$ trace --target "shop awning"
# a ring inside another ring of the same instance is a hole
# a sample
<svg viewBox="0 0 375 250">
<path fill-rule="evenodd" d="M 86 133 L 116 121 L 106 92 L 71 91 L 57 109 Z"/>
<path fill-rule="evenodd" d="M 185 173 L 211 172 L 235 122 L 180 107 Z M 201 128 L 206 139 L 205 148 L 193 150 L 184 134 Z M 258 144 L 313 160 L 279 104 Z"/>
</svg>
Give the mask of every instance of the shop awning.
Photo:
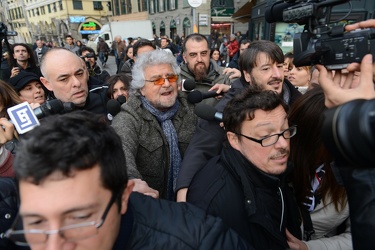
<svg viewBox="0 0 375 250">
<path fill-rule="evenodd" d="M 254 2 L 256 1 L 250 1 L 245 4 L 232 15 L 232 19 L 233 19 L 240 22 L 247 22 L 250 20 L 251 16 L 252 7 L 254 6 Z"/>
</svg>

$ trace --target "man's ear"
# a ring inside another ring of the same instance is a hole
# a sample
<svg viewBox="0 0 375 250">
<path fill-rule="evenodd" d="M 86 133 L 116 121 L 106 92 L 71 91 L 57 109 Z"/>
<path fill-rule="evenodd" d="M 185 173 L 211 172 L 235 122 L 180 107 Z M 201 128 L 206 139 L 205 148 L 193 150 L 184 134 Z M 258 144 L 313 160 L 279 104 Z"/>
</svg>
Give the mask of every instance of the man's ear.
<svg viewBox="0 0 375 250">
<path fill-rule="evenodd" d="M 187 63 L 186 57 L 184 52 L 183 51 L 182 55 L 185 63 Z"/>
<path fill-rule="evenodd" d="M 135 184 L 134 183 L 132 180 L 129 180 L 127 185 L 122 195 L 121 200 L 121 214 L 125 214 L 126 213 L 128 204 L 129 198 L 133 190 Z"/>
<path fill-rule="evenodd" d="M 45 77 L 40 77 L 40 80 L 45 87 L 50 91 L 52 91 L 52 87 L 49 82 Z"/>
<path fill-rule="evenodd" d="M 243 70 L 244 77 L 246 81 L 246 82 L 251 83 L 251 77 L 249 73 L 245 70 Z"/>
<path fill-rule="evenodd" d="M 233 148 L 239 151 L 240 151 L 240 145 L 239 147 L 240 142 L 239 141 L 239 137 L 235 134 L 232 132 L 228 131 L 227 133 L 227 137 L 228 141 Z"/>
</svg>

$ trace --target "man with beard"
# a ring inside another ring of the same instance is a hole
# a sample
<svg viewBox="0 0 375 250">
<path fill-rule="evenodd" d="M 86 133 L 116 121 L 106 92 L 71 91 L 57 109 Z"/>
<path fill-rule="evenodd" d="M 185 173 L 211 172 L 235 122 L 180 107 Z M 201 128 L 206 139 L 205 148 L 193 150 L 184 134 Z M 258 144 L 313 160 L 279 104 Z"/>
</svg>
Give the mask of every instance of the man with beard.
<svg viewBox="0 0 375 250">
<path fill-rule="evenodd" d="M 217 63 L 210 59 L 210 53 L 209 44 L 206 37 L 200 34 L 195 33 L 186 37 L 183 44 L 182 51 L 185 64 L 181 64 L 181 70 L 180 77 L 183 79 L 191 79 L 195 80 L 196 84 L 196 90 L 203 92 L 211 91 L 215 90 L 219 93 L 228 91 L 231 83 L 228 75 L 223 74 L 224 68 L 217 65 Z M 209 98 L 202 101 L 205 103 L 214 106 L 218 101 L 214 98 Z M 219 86 L 219 84 L 224 84 L 226 85 Z"/>
<path fill-rule="evenodd" d="M 226 93 L 224 97 L 215 107 L 218 112 L 223 112 L 225 105 L 237 94 L 242 92 L 247 88 L 263 90 L 271 90 L 282 96 L 285 102 L 290 106 L 301 94 L 288 80 L 284 79 L 284 69 L 283 71 L 284 56 L 280 47 L 273 42 L 264 40 L 251 42 L 250 47 L 241 54 L 239 61 L 239 66 L 242 70 L 241 73 L 241 78 L 236 80 L 232 83 L 230 91 Z M 187 189 L 194 174 L 208 162 L 211 158 L 220 154 L 225 136 L 225 132 L 219 121 L 210 121 L 200 120 L 194 135 L 185 154 L 177 184 L 178 195 L 177 200 L 181 202 L 185 200 Z"/>
<path fill-rule="evenodd" d="M 160 198 L 175 200 L 174 194 L 176 185 L 176 181 L 184 153 L 195 130 L 197 119 L 193 111 L 194 106 L 188 103 L 185 95 L 178 93 L 179 68 L 173 55 L 163 50 L 155 50 L 138 56 L 133 67 L 129 99 L 112 121 L 112 125 L 122 139 L 122 143 L 126 158 L 126 165 L 129 175 L 136 183 L 136 190 L 149 195 L 156 197 L 160 194 Z M 146 191 L 137 189 L 138 182 L 145 186 Z"/>
<path fill-rule="evenodd" d="M 247 89 L 244 93 L 235 96 L 224 109 L 223 118 L 227 142 L 223 148 L 220 155 L 213 158 L 195 175 L 190 185 L 187 195 L 187 201 L 205 210 L 209 214 L 220 217 L 228 227 L 232 228 L 257 249 L 285 249 L 289 248 L 286 235 L 286 229 L 300 239 L 301 235 L 298 208 L 293 193 L 287 184 L 286 177 L 292 166 L 287 162 L 290 150 L 290 138 L 296 134 L 298 128 L 289 124 L 287 116 L 288 107 L 283 100 L 275 91 Z"/>
</svg>

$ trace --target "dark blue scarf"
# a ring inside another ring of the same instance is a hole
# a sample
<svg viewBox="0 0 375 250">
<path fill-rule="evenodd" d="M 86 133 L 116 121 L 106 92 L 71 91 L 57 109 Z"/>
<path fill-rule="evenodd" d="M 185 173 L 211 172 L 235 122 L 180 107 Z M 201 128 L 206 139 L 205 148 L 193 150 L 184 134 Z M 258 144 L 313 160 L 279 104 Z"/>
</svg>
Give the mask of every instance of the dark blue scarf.
<svg viewBox="0 0 375 250">
<path fill-rule="evenodd" d="M 167 188 L 167 196 L 168 200 L 174 200 L 174 193 L 176 186 L 176 180 L 178 176 L 182 159 L 178 146 L 178 138 L 176 130 L 172 122 L 172 118 L 174 117 L 178 110 L 180 105 L 177 99 L 175 103 L 168 111 L 164 112 L 157 109 L 142 95 L 141 100 L 143 105 L 151 114 L 155 116 L 158 121 L 161 125 L 164 134 L 166 138 L 169 145 L 170 156 L 169 159 L 168 183 Z"/>
</svg>

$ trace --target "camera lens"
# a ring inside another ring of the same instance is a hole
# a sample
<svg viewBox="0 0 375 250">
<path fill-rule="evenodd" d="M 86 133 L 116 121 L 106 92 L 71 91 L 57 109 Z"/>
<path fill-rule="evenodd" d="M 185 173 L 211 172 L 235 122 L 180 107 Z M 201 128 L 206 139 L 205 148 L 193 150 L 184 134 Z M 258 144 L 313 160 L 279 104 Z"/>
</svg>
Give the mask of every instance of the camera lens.
<svg viewBox="0 0 375 250">
<path fill-rule="evenodd" d="M 325 119 L 323 125 L 323 138 L 329 150 L 333 152 L 335 159 L 339 166 L 371 167 L 375 167 L 375 158 L 373 157 L 375 146 L 375 99 L 371 100 L 355 100 L 347 103 L 335 108 L 325 111 Z"/>
</svg>

